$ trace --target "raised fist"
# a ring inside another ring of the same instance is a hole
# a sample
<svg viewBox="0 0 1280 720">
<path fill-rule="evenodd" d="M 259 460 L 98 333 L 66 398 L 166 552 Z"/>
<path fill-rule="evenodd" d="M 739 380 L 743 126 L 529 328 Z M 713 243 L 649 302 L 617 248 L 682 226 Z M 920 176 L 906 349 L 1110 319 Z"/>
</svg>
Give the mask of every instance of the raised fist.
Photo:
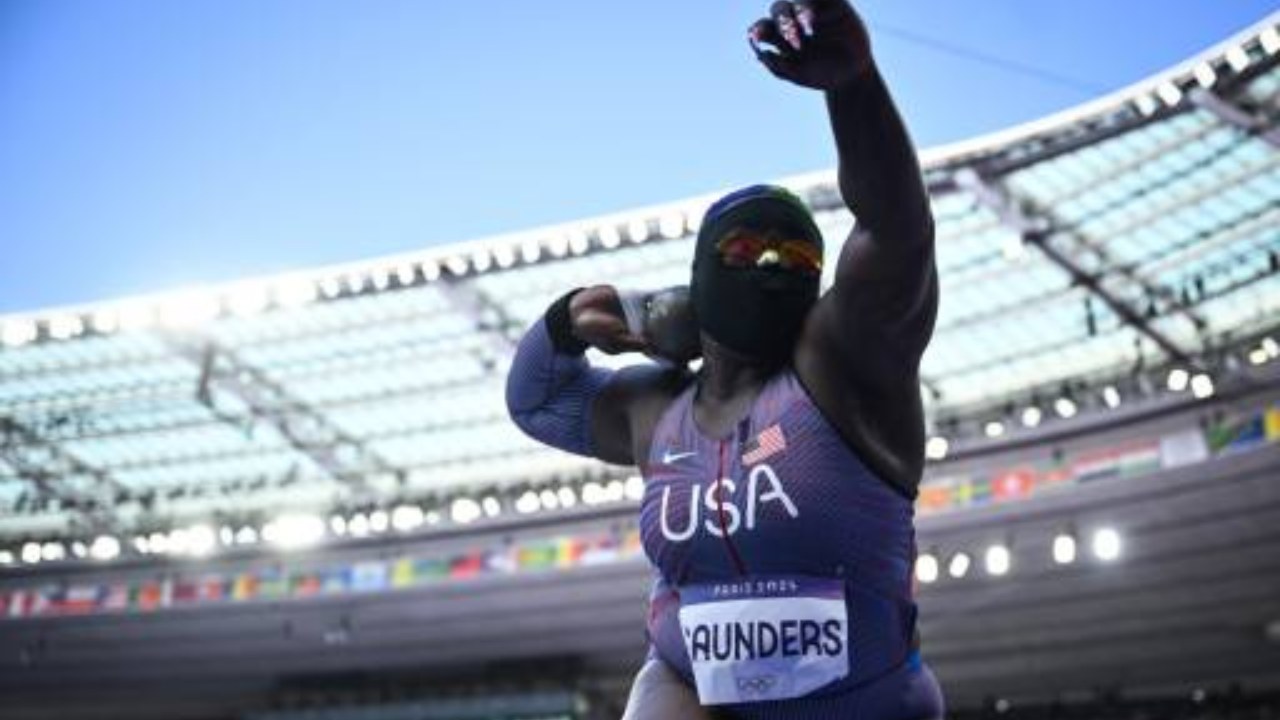
<svg viewBox="0 0 1280 720">
<path fill-rule="evenodd" d="M 872 65 L 869 36 L 860 17 L 845 0 L 779 0 L 770 7 L 770 17 L 755 22 L 749 30 L 749 41 L 759 60 L 774 75 L 802 86 L 820 90 L 832 90 L 849 82 L 868 71 Z"/>
</svg>

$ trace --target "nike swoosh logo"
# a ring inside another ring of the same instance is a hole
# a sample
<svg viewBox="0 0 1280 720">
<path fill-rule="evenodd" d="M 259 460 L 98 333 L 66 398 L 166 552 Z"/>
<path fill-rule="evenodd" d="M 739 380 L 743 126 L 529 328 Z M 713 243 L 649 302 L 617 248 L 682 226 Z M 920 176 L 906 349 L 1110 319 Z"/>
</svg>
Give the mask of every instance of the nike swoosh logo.
<svg viewBox="0 0 1280 720">
<path fill-rule="evenodd" d="M 664 464 L 670 464 L 686 458 L 696 456 L 698 452 L 685 452 L 673 453 L 668 450 L 663 452 L 662 460 Z"/>
</svg>

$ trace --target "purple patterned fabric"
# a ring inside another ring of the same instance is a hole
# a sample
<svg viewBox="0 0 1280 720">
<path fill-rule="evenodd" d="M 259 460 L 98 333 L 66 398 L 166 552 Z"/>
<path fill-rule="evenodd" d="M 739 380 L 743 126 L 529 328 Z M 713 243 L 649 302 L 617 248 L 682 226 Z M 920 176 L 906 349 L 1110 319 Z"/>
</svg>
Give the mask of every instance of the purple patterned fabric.
<svg viewBox="0 0 1280 720">
<path fill-rule="evenodd" d="M 651 600 L 648 630 L 656 654 L 692 685 L 692 670 L 679 625 L 680 587 L 696 584 L 739 580 L 756 575 L 792 574 L 843 579 L 849 620 L 850 675 L 796 700 L 718 706 L 735 718 L 874 718 L 878 720 L 941 717 L 942 702 L 936 681 L 914 651 L 916 609 L 912 589 L 915 543 L 912 501 L 872 473 L 822 415 L 790 369 L 772 378 L 756 400 L 749 415 L 729 437 L 709 438 L 696 426 L 691 409 L 695 390 L 691 387 L 670 405 L 657 425 L 648 457 L 640 469 L 647 482 L 641 512 L 641 529 L 645 550 L 658 575 Z"/>
<path fill-rule="evenodd" d="M 612 376 L 610 371 L 591 367 L 582 355 L 574 356 L 556 353 L 544 321 L 540 318 L 526 333 L 519 344 L 507 379 L 506 403 L 513 421 L 529 436 L 546 444 L 578 455 L 593 456 L 590 428 L 591 403 Z"/>
</svg>

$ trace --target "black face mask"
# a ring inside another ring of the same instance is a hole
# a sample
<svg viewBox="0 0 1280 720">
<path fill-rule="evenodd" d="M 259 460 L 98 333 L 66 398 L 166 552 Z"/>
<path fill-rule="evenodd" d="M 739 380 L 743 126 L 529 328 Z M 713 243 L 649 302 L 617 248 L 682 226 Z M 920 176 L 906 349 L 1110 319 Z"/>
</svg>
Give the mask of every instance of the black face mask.
<svg viewBox="0 0 1280 720">
<path fill-rule="evenodd" d="M 691 298 L 701 331 L 733 352 L 765 362 L 779 363 L 789 359 L 808 313 L 818 298 L 820 281 L 817 276 L 780 268 L 730 267 L 723 262 L 716 245 L 730 230 L 743 229 L 813 241 L 821 253 L 822 237 L 811 216 L 800 200 L 783 189 L 769 186 L 755 186 L 730 194 L 710 207 L 699 232 L 693 267 Z"/>
</svg>

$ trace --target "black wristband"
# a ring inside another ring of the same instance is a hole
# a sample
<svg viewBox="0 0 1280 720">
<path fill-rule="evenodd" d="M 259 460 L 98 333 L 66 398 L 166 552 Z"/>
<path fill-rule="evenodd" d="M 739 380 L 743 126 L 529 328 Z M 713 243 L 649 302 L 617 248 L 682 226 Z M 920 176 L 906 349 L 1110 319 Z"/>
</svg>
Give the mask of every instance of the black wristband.
<svg viewBox="0 0 1280 720">
<path fill-rule="evenodd" d="M 544 321 L 553 346 L 558 353 L 569 355 L 583 355 L 590 344 L 581 340 L 573 333 L 572 324 L 569 308 L 572 297 L 584 288 L 577 288 L 567 293 L 551 304 L 544 316 Z"/>
</svg>

